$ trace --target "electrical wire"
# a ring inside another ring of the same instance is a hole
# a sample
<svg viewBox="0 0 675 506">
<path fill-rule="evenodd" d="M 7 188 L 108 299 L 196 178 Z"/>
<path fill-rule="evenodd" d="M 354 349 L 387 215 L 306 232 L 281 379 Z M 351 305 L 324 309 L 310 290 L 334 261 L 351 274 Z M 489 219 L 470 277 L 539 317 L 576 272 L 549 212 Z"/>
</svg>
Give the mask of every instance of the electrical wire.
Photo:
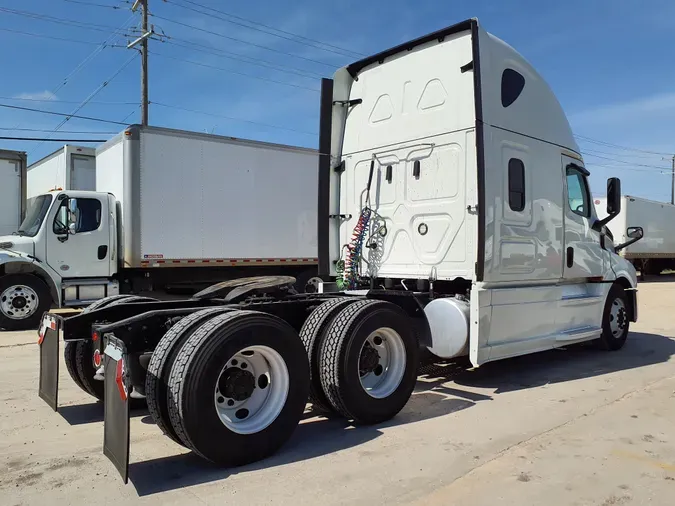
<svg viewBox="0 0 675 506">
<path fill-rule="evenodd" d="M 162 53 L 158 53 L 155 51 L 149 51 L 150 54 L 177 61 L 203 67 L 222 71 L 241 76 L 286 86 L 310 91 L 318 93 L 321 91 L 318 89 L 283 81 L 273 79 L 254 75 L 241 72 L 196 61 L 170 56 Z"/>
<path fill-rule="evenodd" d="M 117 134 L 117 131 L 89 131 L 67 130 L 60 130 L 60 133 L 65 134 L 75 134 L 98 135 L 110 135 Z M 0 131 L 10 131 L 33 132 L 50 132 L 53 130 L 49 129 L 25 128 L 0 127 Z"/>
<path fill-rule="evenodd" d="M 162 20 L 181 26 L 229 40 L 252 46 L 269 51 L 321 65 L 336 69 L 336 65 L 322 61 L 309 58 L 298 55 L 259 44 L 247 41 L 226 35 L 222 33 L 209 30 L 193 25 L 154 14 L 150 14 L 153 18 Z"/>
<path fill-rule="evenodd" d="M 219 114 L 176 106 L 154 101 L 152 101 L 151 104 L 158 106 L 177 110 L 210 116 L 235 121 L 242 122 L 274 129 L 290 131 L 293 132 L 311 136 L 317 136 L 317 133 L 304 131 L 287 127 L 248 120 Z"/>
<path fill-rule="evenodd" d="M 129 126 L 125 123 L 112 120 L 107 120 L 100 118 L 65 113 L 38 109 L 19 106 L 8 104 L 4 104 L 0 103 L 0 108 L 4 108 L 18 110 L 33 112 L 48 115 L 52 115 L 73 118 L 86 120 L 90 121 L 106 123 L 111 124 L 116 124 L 124 126 Z"/>
<path fill-rule="evenodd" d="M 575 135 L 575 137 L 581 140 L 592 143 L 623 150 L 628 151 L 632 151 L 657 155 L 668 156 L 672 156 L 674 153 L 666 153 L 646 150 L 624 146 L 603 141 L 580 135 Z"/>
<path fill-rule="evenodd" d="M 189 0 L 179 0 L 185 3 L 207 10 L 208 12 L 201 11 L 191 7 L 177 3 L 173 0 L 164 0 L 168 3 L 174 4 L 178 7 L 232 24 L 263 33 L 309 47 L 329 52 L 345 57 L 361 57 L 366 56 L 354 51 L 286 31 L 257 22 L 238 16 Z M 223 16 L 219 16 L 213 13 L 221 14 Z M 240 21 L 233 21 L 235 19 Z"/>
<path fill-rule="evenodd" d="M 582 151 L 582 154 L 593 157 L 602 159 L 633 166 L 638 167 L 642 167 L 653 168 L 663 170 L 672 170 L 668 167 L 658 166 L 654 165 L 635 163 L 631 162 L 617 159 L 599 155 L 584 151 Z"/>
<path fill-rule="evenodd" d="M 136 52 L 130 58 L 125 61 L 108 79 L 104 81 L 77 106 L 73 112 L 74 115 L 81 110 L 91 100 L 121 73 L 138 55 Z M 54 128 L 53 133 L 55 133 L 70 120 L 72 116 L 67 116 Z M 39 144 L 34 148 L 36 149 L 41 145 Z"/>
<path fill-rule="evenodd" d="M 25 97 L 0 97 L 0 100 L 12 100 L 19 101 L 40 102 L 44 103 L 65 104 L 78 104 L 82 101 L 66 100 L 45 98 L 43 99 L 39 98 Z M 134 105 L 138 102 L 110 101 L 90 101 L 89 103 L 93 104 L 104 105 Z"/>
<path fill-rule="evenodd" d="M 1 140 L 29 141 L 35 141 L 40 142 L 40 145 L 46 142 L 74 143 L 100 143 L 107 141 L 104 139 L 71 139 L 65 138 L 61 139 L 47 138 L 19 137 L 0 136 Z"/>
<path fill-rule="evenodd" d="M 173 37 L 168 37 L 167 43 L 202 53 L 211 55 L 262 67 L 311 79 L 315 79 L 325 77 L 321 74 L 312 72 L 284 65 L 283 66 L 267 60 L 252 57 L 197 43 L 193 41 L 186 40 Z"/>
<path fill-rule="evenodd" d="M 21 11 L 4 7 L 0 7 L 0 12 L 3 12 L 29 18 L 58 24 L 62 26 L 70 26 L 78 28 L 108 33 L 112 30 L 116 30 L 115 27 L 108 25 L 104 25 L 61 18 L 27 11 Z M 131 36 L 129 33 L 127 36 Z"/>
<path fill-rule="evenodd" d="M 88 6 L 93 7 L 99 7 L 112 9 L 116 10 L 120 10 L 123 8 L 120 6 L 115 6 L 106 4 L 102 4 L 80 0 L 62 0 L 69 3 L 79 4 Z"/>
<path fill-rule="evenodd" d="M 100 45 L 102 42 L 87 41 L 75 39 L 59 37 L 16 30 L 2 27 L 0 27 L 0 31 L 29 36 L 59 41 L 75 43 L 93 45 Z"/>
</svg>

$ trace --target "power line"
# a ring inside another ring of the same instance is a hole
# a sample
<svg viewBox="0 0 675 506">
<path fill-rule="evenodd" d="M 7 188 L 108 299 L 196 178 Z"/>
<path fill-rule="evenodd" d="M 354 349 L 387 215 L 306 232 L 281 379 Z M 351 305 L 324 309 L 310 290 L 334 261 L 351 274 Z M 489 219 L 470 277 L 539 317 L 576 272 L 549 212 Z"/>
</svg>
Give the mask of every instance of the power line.
<svg viewBox="0 0 675 506">
<path fill-rule="evenodd" d="M 0 140 L 30 141 L 35 141 L 40 142 L 40 145 L 45 142 L 77 143 L 99 143 L 106 142 L 106 139 L 71 139 L 67 138 L 61 139 L 45 138 L 23 137 L 18 137 L 0 136 Z"/>
<path fill-rule="evenodd" d="M 92 23 L 87 23 L 69 19 L 60 18 L 43 14 L 0 7 L 0 12 L 3 12 L 16 15 L 53 23 L 84 29 L 108 33 L 112 30 L 116 30 L 116 28 L 109 25 L 104 25 Z"/>
<path fill-rule="evenodd" d="M 60 41 L 75 43 L 93 45 L 100 45 L 102 42 L 87 41 L 75 39 L 59 37 L 40 34 L 0 27 L 0 31 L 10 32 L 11 33 L 42 38 Z"/>
<path fill-rule="evenodd" d="M 582 154 L 602 159 L 608 160 L 633 166 L 637 167 L 641 167 L 654 168 L 664 170 L 670 170 L 670 168 L 660 166 L 644 164 L 635 163 L 627 161 L 617 159 L 593 154 L 588 152 L 582 151 Z"/>
<path fill-rule="evenodd" d="M 646 150 L 624 146 L 611 143 L 607 142 L 580 135 L 574 135 L 579 139 L 588 142 L 627 151 L 632 151 L 651 154 L 665 156 L 672 156 L 672 153 L 666 153 Z"/>
<path fill-rule="evenodd" d="M 0 103 L 0 107 L 3 108 L 33 112 L 50 115 L 73 118 L 105 123 L 112 124 L 116 124 L 124 126 L 129 126 L 125 123 L 112 120 L 107 120 L 99 118 L 92 117 L 58 112 L 19 106 L 8 104 L 4 104 Z"/>
<path fill-rule="evenodd" d="M 338 67 L 333 64 L 318 60 L 316 60 L 273 48 L 229 36 L 222 33 L 209 30 L 192 25 L 153 14 L 152 15 L 154 18 L 162 20 L 188 28 L 206 33 L 226 39 L 253 46 L 262 49 L 284 55 L 321 65 L 323 65 L 334 69 Z"/>
<path fill-rule="evenodd" d="M 173 3 L 180 8 L 221 20 L 225 22 L 263 33 L 306 46 L 311 47 L 336 54 L 345 57 L 361 57 L 365 55 L 320 41 L 289 32 L 222 11 L 190 0 L 181 0 L 184 2 L 206 10 L 211 12 L 205 12 L 185 5 L 177 4 L 173 1 L 168 3 Z M 227 17 L 243 21 L 244 23 L 213 14 L 217 13 Z"/>
<path fill-rule="evenodd" d="M 252 57 L 197 43 L 193 41 L 186 40 L 173 37 L 169 37 L 168 42 L 173 45 L 202 53 L 233 60 L 262 67 L 311 79 L 315 79 L 324 77 L 322 74 L 316 73 L 293 67 L 283 66 L 267 60 Z"/>
<path fill-rule="evenodd" d="M 0 97 L 0 100 L 11 100 L 20 101 L 39 102 L 44 103 L 67 104 L 78 104 L 82 101 L 66 100 L 45 98 L 19 97 Z M 138 102 L 111 101 L 90 101 L 89 103 L 93 104 L 104 105 L 134 105 Z"/>
<path fill-rule="evenodd" d="M 112 9 L 117 10 L 119 10 L 123 8 L 120 6 L 116 6 L 85 1 L 83 0 L 62 0 L 69 3 L 79 4 L 94 7 L 99 7 Z"/>
<path fill-rule="evenodd" d="M 60 133 L 65 134 L 75 134 L 98 135 L 108 135 L 117 134 L 117 131 L 88 131 L 66 130 L 60 130 Z M 53 130 L 49 129 L 25 128 L 0 127 L 0 131 L 11 131 L 34 132 L 50 132 Z"/>
<path fill-rule="evenodd" d="M 587 153 L 623 157 L 627 159 L 639 158 L 648 159 L 660 158 L 660 155 L 653 154 L 639 153 L 628 153 L 612 152 L 598 151 L 595 150 L 591 151 L 587 151 Z"/>
<path fill-rule="evenodd" d="M 151 53 L 158 56 L 194 65 L 226 72 L 236 75 L 268 82 L 314 92 L 319 92 L 318 89 L 295 84 L 288 82 L 273 79 L 254 75 L 228 69 L 204 63 L 186 59 L 179 58 L 152 51 Z"/>
<path fill-rule="evenodd" d="M 209 112 L 191 109 L 183 107 L 170 105 L 153 101 L 152 104 L 157 106 L 189 112 L 199 114 L 220 118 L 257 125 L 280 130 L 284 130 L 311 136 L 317 136 L 316 132 L 309 132 L 286 127 L 259 122 L 217 114 Z"/>
<path fill-rule="evenodd" d="M 133 54 L 130 58 L 113 73 L 108 79 L 104 81 L 79 104 L 75 109 L 72 114 L 76 114 L 88 103 L 123 71 L 137 56 L 137 54 Z M 55 133 L 71 119 L 72 115 L 66 117 L 56 126 L 52 132 Z M 38 144 L 35 149 L 36 149 L 41 145 Z"/>
</svg>

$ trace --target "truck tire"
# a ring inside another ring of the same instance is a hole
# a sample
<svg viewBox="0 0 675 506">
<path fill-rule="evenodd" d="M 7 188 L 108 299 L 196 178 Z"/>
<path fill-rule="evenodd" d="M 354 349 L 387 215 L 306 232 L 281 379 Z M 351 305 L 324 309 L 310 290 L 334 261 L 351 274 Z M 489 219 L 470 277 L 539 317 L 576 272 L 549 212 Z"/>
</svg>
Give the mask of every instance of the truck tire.
<svg viewBox="0 0 675 506">
<path fill-rule="evenodd" d="M 334 411 L 332 406 L 322 389 L 320 377 L 319 352 L 323 340 L 334 319 L 344 308 L 359 299 L 344 297 L 339 297 L 323 303 L 310 314 L 300 330 L 300 337 L 305 347 L 310 365 L 310 386 L 309 401 L 315 410 L 326 413 L 330 413 Z"/>
<path fill-rule="evenodd" d="M 68 373 L 77 386 L 86 392 L 89 393 L 82 382 L 79 375 L 77 370 L 76 359 L 76 353 L 77 345 L 78 341 L 69 341 L 65 343 L 64 352 L 64 360 Z"/>
<path fill-rule="evenodd" d="M 309 366 L 306 353 L 296 331 L 284 321 L 274 316 L 254 311 L 231 311 L 213 318 L 200 326 L 181 347 L 172 368 L 169 384 L 169 410 L 172 426 L 185 445 L 203 458 L 224 466 L 238 466 L 261 460 L 276 452 L 292 435 L 304 411 L 309 391 Z"/>
<path fill-rule="evenodd" d="M 160 340 L 151 357 L 147 370 L 145 390 L 148 409 L 157 426 L 161 429 L 163 433 L 179 444 L 184 445 L 171 424 L 167 399 L 168 391 L 167 385 L 173 364 L 183 343 L 190 337 L 195 330 L 208 320 L 219 314 L 231 310 L 226 308 L 208 308 L 191 314 L 183 318 L 169 329 Z"/>
<path fill-rule="evenodd" d="M 97 369 L 93 361 L 94 343 L 88 336 L 85 340 L 74 342 L 75 346 L 74 361 L 77 374 L 80 380 L 75 382 L 85 391 L 101 402 L 104 397 L 104 382 L 93 377 L 96 375 Z M 156 299 L 129 295 L 116 295 L 101 299 L 91 304 L 83 310 L 83 314 L 95 310 L 127 303 L 147 301 L 153 301 Z"/>
<path fill-rule="evenodd" d="M 628 334 L 630 325 L 628 303 L 624 288 L 617 284 L 613 284 L 608 293 L 603 314 L 602 331 L 601 337 L 596 341 L 600 348 L 609 351 L 615 351 L 621 349 L 625 344 Z"/>
<path fill-rule="evenodd" d="M 347 306 L 336 316 L 323 341 L 320 353 L 320 377 L 323 390 L 334 409 L 348 419 L 360 424 L 376 424 L 390 419 L 400 412 L 410 398 L 415 385 L 419 359 L 417 338 L 408 316 L 401 308 L 389 302 L 374 300 L 361 300 Z"/>
<path fill-rule="evenodd" d="M 35 329 L 39 326 L 44 313 L 50 309 L 53 301 L 49 289 L 43 280 L 32 274 L 11 274 L 0 277 L 0 329 L 12 331 Z"/>
<path fill-rule="evenodd" d="M 76 369 L 80 382 L 77 384 L 82 387 L 85 391 L 101 402 L 104 398 L 104 382 L 94 379 L 96 372 L 96 368 L 93 363 L 94 342 L 90 339 L 75 342 L 75 361 Z"/>
</svg>

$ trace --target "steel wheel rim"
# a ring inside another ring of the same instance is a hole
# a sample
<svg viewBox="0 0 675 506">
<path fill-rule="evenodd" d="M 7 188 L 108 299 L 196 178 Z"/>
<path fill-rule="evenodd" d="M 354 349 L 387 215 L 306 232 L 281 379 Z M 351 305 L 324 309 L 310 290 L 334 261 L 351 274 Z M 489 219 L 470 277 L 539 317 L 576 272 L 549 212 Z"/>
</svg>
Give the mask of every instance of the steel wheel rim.
<svg viewBox="0 0 675 506">
<path fill-rule="evenodd" d="M 379 399 L 388 397 L 398 388 L 404 376 L 407 362 L 405 345 L 400 335 L 394 330 L 390 328 L 381 328 L 369 335 L 361 347 L 359 359 L 359 375 L 361 386 L 369 396 Z M 374 366 L 374 357 L 372 350 L 377 351 L 377 364 Z"/>
<path fill-rule="evenodd" d="M 616 297 L 612 303 L 609 318 L 610 330 L 614 338 L 620 338 L 624 332 L 628 323 L 627 311 L 623 299 Z"/>
<path fill-rule="evenodd" d="M 39 304 L 39 298 L 35 290 L 28 286 L 24 285 L 13 285 L 3 291 L 0 297 L 0 310 L 4 316 L 14 320 L 18 320 L 27 318 L 31 316 L 37 311 Z"/>
<path fill-rule="evenodd" d="M 258 345 L 245 348 L 234 354 L 227 362 L 219 374 L 214 391 L 214 402 L 217 413 L 222 423 L 230 430 L 239 434 L 252 434 L 262 431 L 275 421 L 285 405 L 290 385 L 290 379 L 287 366 L 282 356 L 275 350 L 267 346 Z M 251 381 L 255 382 L 251 389 Z"/>
</svg>

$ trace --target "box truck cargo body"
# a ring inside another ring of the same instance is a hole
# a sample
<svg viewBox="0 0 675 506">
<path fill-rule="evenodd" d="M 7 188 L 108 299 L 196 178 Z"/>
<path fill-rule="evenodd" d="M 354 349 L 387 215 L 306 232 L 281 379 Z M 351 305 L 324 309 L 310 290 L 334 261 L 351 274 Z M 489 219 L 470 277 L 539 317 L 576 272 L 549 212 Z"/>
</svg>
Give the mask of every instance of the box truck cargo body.
<svg viewBox="0 0 675 506">
<path fill-rule="evenodd" d="M 145 395 L 150 414 L 165 434 L 202 457 L 223 466 L 242 465 L 270 456 L 288 440 L 302 417 L 308 400 L 318 410 L 360 424 L 380 424 L 401 412 L 415 388 L 421 350 L 440 360 L 467 356 L 473 365 L 593 340 L 605 350 L 620 350 L 637 315 L 636 271 L 604 238 L 605 225 L 620 212 L 620 180 L 608 179 L 608 218 L 600 219 L 595 212 L 583 157 L 556 97 L 535 69 L 511 47 L 483 30 L 474 18 L 355 62 L 322 81 L 319 152 L 317 240 L 321 281 L 317 294 L 288 293 L 289 280 L 244 280 L 214 287 L 183 301 L 157 302 L 111 299 L 72 317 L 45 314 L 40 331 L 40 396 L 57 410 L 59 336 L 64 336 L 66 363 L 74 364 L 73 356 L 92 356 L 94 364 L 72 378 L 105 403 L 104 452 L 127 480 L 129 457 L 129 397 Z M 186 189 L 171 200 L 171 205 L 204 205 L 202 198 L 185 178 L 175 176 Z M 204 253 L 213 249 L 209 220 L 192 224 L 200 233 L 184 232 L 190 240 L 201 238 Z M 141 233 L 141 249 L 128 253 L 131 262 L 144 260 L 137 253 L 163 253 L 145 248 L 142 207 L 135 226 Z M 140 195 L 124 194 L 124 205 L 143 196 L 147 183 L 143 178 L 143 147 L 124 156 L 141 158 Z M 288 191 L 290 165 L 280 163 L 273 173 L 280 191 Z M 222 209 L 233 196 L 224 186 L 214 186 L 210 199 L 219 197 Z M 286 216 L 291 228 L 299 227 L 297 207 Z M 246 224 L 263 226 L 264 216 L 242 218 Z M 189 224 L 173 213 L 178 235 Z M 201 167 L 191 156 L 180 164 Z M 178 139 L 170 155 L 181 155 Z M 275 212 L 284 213 L 283 204 L 274 202 Z M 260 181 L 266 172 L 247 175 Z M 271 188 L 263 198 L 275 198 Z"/>
<path fill-rule="evenodd" d="M 64 146 L 36 162 L 31 164 L 28 168 L 28 181 L 27 198 L 31 199 L 54 189 L 92 191 L 96 190 L 96 161 L 94 148 L 69 145 Z"/>
<path fill-rule="evenodd" d="M 5 267 L 0 272 L 0 285 L 9 273 L 30 273 L 40 278 L 41 284 L 31 287 L 23 278 L 6 288 L 17 298 L 20 291 L 11 292 L 12 286 L 25 286 L 19 308 L 7 306 L 4 323 L 0 311 L 0 328 L 35 324 L 40 312 L 54 303 L 60 306 L 83 306 L 104 297 L 124 293 L 192 292 L 216 282 L 244 276 L 287 274 L 296 278 L 299 290 L 316 275 L 317 237 L 316 213 L 318 153 L 314 150 L 160 128 L 131 126 L 96 150 L 96 191 L 57 190 L 34 197 L 26 232 L 20 237 L 6 237 Z M 48 160 L 28 172 L 51 175 Z M 76 169 L 66 182 L 83 181 Z M 20 255 L 22 259 L 7 256 L 11 254 Z"/>
<path fill-rule="evenodd" d="M 0 150 L 0 235 L 8 235 L 17 231 L 25 214 L 26 200 L 26 166 L 27 156 L 25 152 L 5 150 Z"/>
<path fill-rule="evenodd" d="M 641 240 L 622 249 L 620 253 L 623 257 L 629 260 L 640 270 L 642 275 L 659 274 L 663 271 L 675 269 L 675 205 L 627 195 L 623 195 L 622 200 L 621 211 L 615 220 L 611 221 L 608 226 L 613 236 L 615 244 L 623 243 L 629 240 L 627 232 L 632 227 L 642 227 L 644 235 Z M 600 217 L 606 216 L 606 198 L 595 199 L 596 206 Z"/>
</svg>

